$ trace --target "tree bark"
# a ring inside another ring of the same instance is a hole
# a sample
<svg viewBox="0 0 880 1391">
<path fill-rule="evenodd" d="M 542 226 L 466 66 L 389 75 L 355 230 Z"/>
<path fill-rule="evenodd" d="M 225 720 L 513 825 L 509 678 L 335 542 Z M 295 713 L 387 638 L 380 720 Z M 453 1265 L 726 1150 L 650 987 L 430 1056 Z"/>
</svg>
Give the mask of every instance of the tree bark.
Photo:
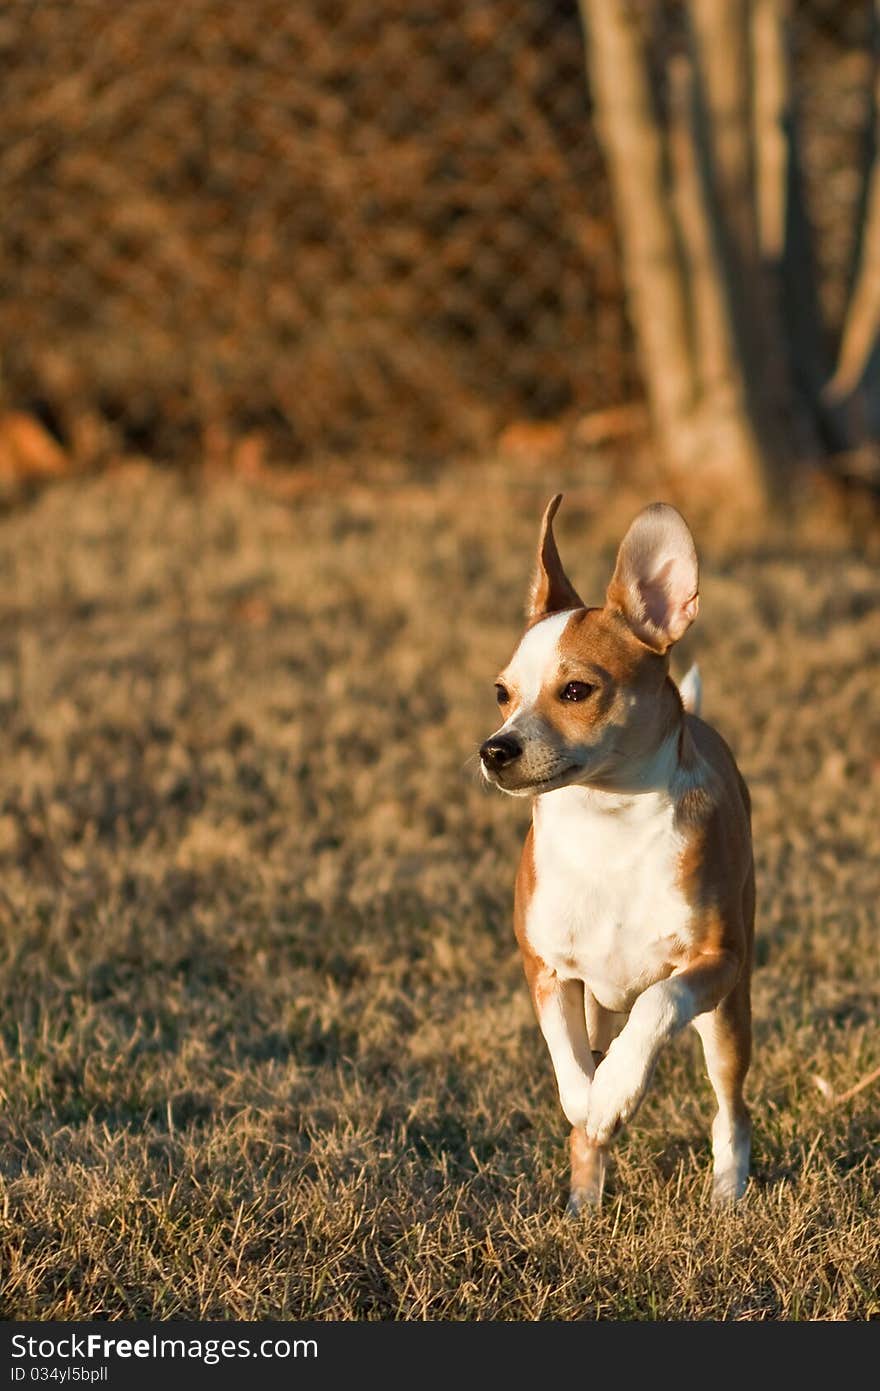
<svg viewBox="0 0 880 1391">
<path fill-rule="evenodd" d="M 792 81 L 789 24 L 790 0 L 752 0 L 751 24 L 756 207 L 760 265 L 768 310 L 779 323 L 781 358 L 788 366 L 789 412 L 797 452 L 814 458 L 826 450 L 846 448 L 849 437 L 845 416 L 823 395 L 832 368 L 819 299 L 812 233 L 805 205 L 797 120 Z"/>
<path fill-rule="evenodd" d="M 670 146 L 675 182 L 674 202 L 684 246 L 686 280 L 691 304 L 694 366 L 699 388 L 690 427 L 702 456 L 702 482 L 711 488 L 736 486 L 748 510 L 766 503 L 763 448 L 749 411 L 748 392 L 731 304 L 731 286 L 725 268 L 703 175 L 699 146 L 700 107 L 691 59 L 680 55 L 670 62 Z"/>
<path fill-rule="evenodd" d="M 596 121 L 612 181 L 630 310 L 652 414 L 670 480 L 692 501 L 701 496 L 748 513 L 763 510 L 797 478 L 797 465 L 853 446 L 853 403 L 861 404 L 860 435 L 880 434 L 880 0 L 875 4 L 874 150 L 865 190 L 862 236 L 836 371 L 832 379 L 829 339 L 821 309 L 812 230 L 805 204 L 790 51 L 789 0 L 687 0 L 687 52 L 666 60 L 664 116 L 654 92 L 646 31 L 664 12 L 639 0 L 581 0 Z M 669 31 L 658 35 L 665 52 Z"/>
<path fill-rule="evenodd" d="M 835 371 L 826 389 L 826 399 L 835 404 L 844 402 L 862 388 L 863 399 L 856 426 L 860 434 L 877 434 L 880 430 L 880 369 L 876 360 L 880 338 L 880 0 L 875 0 L 871 157 L 866 178 L 863 219 L 861 228 L 855 277 L 843 326 Z"/>
<path fill-rule="evenodd" d="M 703 163 L 696 154 L 694 119 L 676 116 L 676 192 L 672 185 L 669 148 L 654 100 L 640 24 L 645 9 L 635 0 L 580 0 L 586 33 L 590 75 L 597 125 L 608 163 L 616 209 L 630 309 L 652 412 L 670 481 L 686 487 L 689 497 L 719 500 L 739 512 L 750 513 L 766 507 L 772 468 L 754 425 L 742 386 L 742 360 L 731 326 L 731 303 L 719 254 L 718 227 L 705 185 Z M 732 167 L 740 156 L 730 153 Z"/>
<path fill-rule="evenodd" d="M 755 188 L 758 248 L 761 261 L 780 267 L 785 253 L 789 148 L 786 130 L 791 117 L 789 71 L 786 47 L 784 0 L 753 0 L 751 31 L 754 93 L 753 106 L 755 161 Z"/>
<path fill-rule="evenodd" d="M 735 263 L 736 276 L 745 284 L 757 261 L 757 231 L 754 195 L 754 161 L 751 114 L 751 53 L 748 0 L 691 0 L 689 12 L 694 39 L 718 207 L 729 255 Z"/>
<path fill-rule="evenodd" d="M 579 0 L 588 38 L 589 71 L 599 133 L 607 154 L 631 310 L 652 409 L 662 439 L 669 443 L 679 422 L 690 413 L 695 397 L 688 318 L 675 225 L 669 210 L 668 181 L 661 130 L 654 104 L 638 27 L 638 6 L 625 0 Z"/>
</svg>

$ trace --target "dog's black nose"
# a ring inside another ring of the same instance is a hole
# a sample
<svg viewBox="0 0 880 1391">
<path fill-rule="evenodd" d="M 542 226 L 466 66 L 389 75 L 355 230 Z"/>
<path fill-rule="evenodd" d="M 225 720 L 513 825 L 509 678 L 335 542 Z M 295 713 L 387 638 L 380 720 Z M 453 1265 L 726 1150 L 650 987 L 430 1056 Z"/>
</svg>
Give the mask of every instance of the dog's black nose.
<svg viewBox="0 0 880 1391">
<path fill-rule="evenodd" d="M 516 739 L 510 736 L 497 736 L 485 741 L 480 750 L 480 757 L 487 768 L 493 771 L 497 771 L 505 767 L 520 757 L 523 751 L 522 747 Z"/>
</svg>

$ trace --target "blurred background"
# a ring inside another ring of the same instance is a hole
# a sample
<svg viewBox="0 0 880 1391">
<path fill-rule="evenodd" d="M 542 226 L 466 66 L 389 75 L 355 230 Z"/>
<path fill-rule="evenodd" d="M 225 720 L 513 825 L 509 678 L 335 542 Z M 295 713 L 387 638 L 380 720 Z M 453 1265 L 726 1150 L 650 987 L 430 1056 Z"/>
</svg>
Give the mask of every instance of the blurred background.
<svg viewBox="0 0 880 1391">
<path fill-rule="evenodd" d="M 877 1316 L 880 1249 L 875 1070 L 879 1068 L 880 664 L 878 26 L 869 0 L 519 0 L 8 0 L 0 9 L 0 1262 L 3 1314 L 20 1318 L 857 1318 Z M 705 1205 L 711 1099 L 693 1039 L 670 1049 L 638 1120 L 617 1148 L 617 1190 L 593 1224 L 563 1224 L 566 1129 L 512 939 L 511 888 L 529 807 L 487 792 L 476 751 L 498 724 L 493 682 L 520 634 L 540 515 L 560 489 L 559 551 L 584 600 L 601 603 L 625 526 L 657 497 L 679 504 L 692 525 L 701 561 L 701 613 L 672 667 L 700 660 L 707 716 L 733 747 L 752 794 L 759 898 L 754 1060 L 755 1174 L 746 1221 L 721 1220 Z"/>
<path fill-rule="evenodd" d="M 876 25 L 867 0 L 577 4 L 576 0 L 385 0 L 380 10 L 355 0 L 310 3 L 139 0 L 7 5 L 0 21 L 6 97 L 0 122 L 0 399 L 7 413 L 0 446 L 7 491 L 24 475 L 99 468 L 123 454 L 258 473 L 263 466 L 399 458 L 436 468 L 454 456 L 503 454 L 541 459 L 608 446 L 627 456 L 648 440 L 674 493 L 728 492 L 758 508 L 806 461 L 834 459 L 833 474 L 872 489 L 880 411 L 876 388 L 880 180 L 872 179 L 876 139 Z"/>
</svg>

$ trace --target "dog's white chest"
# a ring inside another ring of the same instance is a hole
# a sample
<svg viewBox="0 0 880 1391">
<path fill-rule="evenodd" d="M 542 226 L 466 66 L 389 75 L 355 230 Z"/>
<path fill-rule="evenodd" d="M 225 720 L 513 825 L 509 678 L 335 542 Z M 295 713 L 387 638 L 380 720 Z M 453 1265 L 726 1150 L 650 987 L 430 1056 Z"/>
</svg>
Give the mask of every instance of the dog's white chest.
<svg viewBox="0 0 880 1391">
<path fill-rule="evenodd" d="M 616 1011 L 629 1011 L 636 997 L 651 984 L 669 974 L 671 957 L 679 955 L 690 936 L 691 910 L 677 882 L 681 843 L 674 827 L 672 802 L 660 794 L 648 793 L 629 798 L 615 797 L 574 786 L 543 795 L 536 804 L 534 818 L 535 889 L 526 914 L 526 934 L 531 948 L 562 978 L 583 979 L 601 1005 Z"/>
</svg>

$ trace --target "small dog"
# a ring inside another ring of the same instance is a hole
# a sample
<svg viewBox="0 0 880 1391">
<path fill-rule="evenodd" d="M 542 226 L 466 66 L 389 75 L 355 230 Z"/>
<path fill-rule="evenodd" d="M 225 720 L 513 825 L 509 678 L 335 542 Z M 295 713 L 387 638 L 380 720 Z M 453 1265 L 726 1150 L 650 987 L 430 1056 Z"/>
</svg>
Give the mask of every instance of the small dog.
<svg viewBox="0 0 880 1391">
<path fill-rule="evenodd" d="M 714 1201 L 736 1202 L 748 1182 L 751 1119 L 742 1095 L 751 1047 L 750 985 L 755 897 L 749 794 L 730 751 L 718 732 L 698 718 L 699 679 L 694 668 L 679 690 L 669 675 L 669 652 L 698 614 L 698 564 L 692 536 L 680 513 L 664 503 L 647 507 L 636 517 L 622 541 L 603 607 L 585 607 L 562 568 L 551 526 L 562 496 L 555 496 L 544 513 L 524 635 L 495 687 L 504 722 L 479 750 L 484 778 L 508 794 L 535 798 L 516 882 L 514 920 L 534 1008 L 551 1056 L 563 1110 L 572 1128 L 570 1213 L 600 1203 L 611 1140 L 642 1103 L 662 1046 L 689 1022 L 699 1034 L 718 1107 L 712 1129 Z"/>
</svg>

